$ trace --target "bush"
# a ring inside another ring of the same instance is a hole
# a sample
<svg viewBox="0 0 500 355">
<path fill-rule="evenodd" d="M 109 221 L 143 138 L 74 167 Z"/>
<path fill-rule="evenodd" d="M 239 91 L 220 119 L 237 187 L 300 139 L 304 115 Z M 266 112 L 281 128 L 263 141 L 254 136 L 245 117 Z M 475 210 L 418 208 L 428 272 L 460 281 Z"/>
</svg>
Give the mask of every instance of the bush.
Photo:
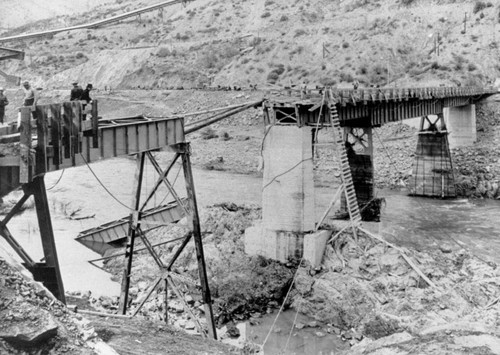
<svg viewBox="0 0 500 355">
<path fill-rule="evenodd" d="M 214 130 L 210 127 L 208 127 L 199 133 L 202 139 L 207 140 L 215 138 L 219 137 L 218 136 Z"/>
<path fill-rule="evenodd" d="M 474 72 L 477 68 L 477 67 L 474 63 L 469 63 L 468 66 L 468 71 L 472 72 L 473 70 Z"/>
<path fill-rule="evenodd" d="M 274 69 L 268 74 L 267 79 L 267 81 L 271 83 L 275 83 L 278 80 L 280 75 L 279 71 L 276 70 L 278 69 Z"/>
<path fill-rule="evenodd" d="M 262 18 L 266 18 L 271 16 L 270 12 L 266 12 L 262 14 L 261 17 Z"/>
<path fill-rule="evenodd" d="M 297 29 L 295 32 L 294 37 L 298 37 L 306 34 L 308 33 L 303 29 Z"/>
<path fill-rule="evenodd" d="M 288 17 L 286 15 L 282 15 L 280 19 L 281 22 L 288 21 Z"/>
<path fill-rule="evenodd" d="M 157 55 L 158 57 L 163 58 L 171 55 L 172 53 L 169 49 L 165 47 L 160 47 L 157 53 Z"/>
<path fill-rule="evenodd" d="M 75 54 L 76 59 L 82 59 L 87 57 L 81 52 L 77 52 L 76 56 Z"/>
<path fill-rule="evenodd" d="M 493 6 L 491 2 L 486 3 L 482 1 L 476 1 L 474 5 L 473 12 L 475 14 L 479 12 L 480 11 L 484 10 L 485 8 Z"/>
<path fill-rule="evenodd" d="M 342 44 L 342 48 L 344 48 L 344 49 L 349 47 L 349 43 L 347 42 L 343 42 Z"/>
<path fill-rule="evenodd" d="M 413 4 L 416 1 L 414 0 L 401 0 L 401 5 L 405 6 L 409 6 Z"/>
</svg>

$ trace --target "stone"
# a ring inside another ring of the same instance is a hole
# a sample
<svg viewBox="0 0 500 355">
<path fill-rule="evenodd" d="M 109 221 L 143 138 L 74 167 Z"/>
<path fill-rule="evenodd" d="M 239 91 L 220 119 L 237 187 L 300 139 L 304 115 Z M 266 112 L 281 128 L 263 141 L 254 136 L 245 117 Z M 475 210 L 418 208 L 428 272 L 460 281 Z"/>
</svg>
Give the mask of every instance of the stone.
<svg viewBox="0 0 500 355">
<path fill-rule="evenodd" d="M 308 323 L 308 327 L 313 328 L 319 327 L 318 326 L 318 322 L 316 321 L 312 321 Z"/>
<path fill-rule="evenodd" d="M 327 335 L 323 332 L 320 331 L 316 332 L 315 333 L 316 336 L 321 338 L 326 336 Z"/>
<path fill-rule="evenodd" d="M 296 323 L 295 326 L 298 330 L 299 328 L 299 330 L 304 328 L 306 326 L 302 323 Z"/>
<path fill-rule="evenodd" d="M 187 330 L 191 330 L 195 329 L 195 323 L 193 321 L 189 321 L 185 323 L 185 327 L 183 327 Z"/>
<path fill-rule="evenodd" d="M 234 323 L 231 323 L 227 325 L 227 333 L 229 337 L 236 338 L 240 336 L 240 331 L 236 326 Z"/>
<path fill-rule="evenodd" d="M 27 322 L 17 323 L 13 326 L 11 326 L 1 332 L 0 333 L 0 337 L 6 341 L 15 344 L 25 346 L 33 346 L 39 343 L 44 342 L 57 335 L 58 326 L 52 315 L 46 311 L 42 310 L 36 311 L 41 313 L 37 315 L 38 322 L 34 323 Z"/>
</svg>

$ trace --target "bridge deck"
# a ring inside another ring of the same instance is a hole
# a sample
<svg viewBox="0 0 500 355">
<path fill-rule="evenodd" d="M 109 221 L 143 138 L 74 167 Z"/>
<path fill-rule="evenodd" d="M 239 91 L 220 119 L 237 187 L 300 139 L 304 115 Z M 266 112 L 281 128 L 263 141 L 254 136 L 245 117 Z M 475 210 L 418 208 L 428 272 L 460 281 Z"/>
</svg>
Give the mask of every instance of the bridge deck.
<svg viewBox="0 0 500 355">
<path fill-rule="evenodd" d="M 36 106 L 34 113 L 36 120 L 32 120 L 31 107 L 21 108 L 22 120 L 19 143 L 13 143 L 1 144 L 0 169 L 0 196 L 4 195 L 21 185 L 30 181 L 34 176 L 61 169 L 82 165 L 104 159 L 150 151 L 158 150 L 170 145 L 185 142 L 183 118 L 159 118 L 151 119 L 140 116 L 123 119 L 111 120 L 100 120 L 97 116 L 97 102 L 91 110 L 83 111 L 80 102 Z M 85 120 L 86 115 L 89 119 Z"/>
<path fill-rule="evenodd" d="M 385 123 L 434 114 L 442 113 L 445 107 L 451 107 L 469 105 L 484 97 L 498 93 L 497 88 L 459 87 L 438 87 L 434 88 L 379 89 L 341 90 L 332 90 L 332 95 L 336 103 L 341 125 L 363 127 L 379 126 Z M 322 99 L 322 90 L 310 90 L 301 93 L 301 97 L 273 97 L 264 104 L 265 118 L 266 124 L 270 124 L 329 125 L 325 115 L 326 105 Z"/>
</svg>

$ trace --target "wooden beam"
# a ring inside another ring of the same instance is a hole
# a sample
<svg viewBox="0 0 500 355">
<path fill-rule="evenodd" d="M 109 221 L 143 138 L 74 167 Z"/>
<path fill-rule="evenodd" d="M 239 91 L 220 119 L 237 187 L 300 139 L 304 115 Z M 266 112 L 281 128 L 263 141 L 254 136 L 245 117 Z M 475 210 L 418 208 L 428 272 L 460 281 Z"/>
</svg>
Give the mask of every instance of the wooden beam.
<svg viewBox="0 0 500 355">
<path fill-rule="evenodd" d="M 32 143 L 31 120 L 31 111 L 30 107 L 23 107 L 20 109 L 21 113 L 20 140 L 20 153 L 19 162 L 20 170 L 19 183 L 27 183 L 31 181 L 31 153 Z"/>
<path fill-rule="evenodd" d="M 34 177 L 28 188 L 30 192 L 34 195 L 35 205 L 44 254 L 45 262 L 48 267 L 54 268 L 57 285 L 57 293 L 55 297 L 65 304 L 66 303 L 63 283 L 60 271 L 54 236 L 51 220 L 49 207 L 43 175 Z"/>
<path fill-rule="evenodd" d="M 183 168 L 188 199 L 189 200 L 192 219 L 192 224 L 193 236 L 197 256 L 199 276 L 202 289 L 202 299 L 204 304 L 205 314 L 207 318 L 207 324 L 210 337 L 217 339 L 216 331 L 212 306 L 212 302 L 206 270 L 204 254 L 201 234 L 201 230 L 194 185 L 194 181 L 191 168 L 189 153 L 182 155 Z M 186 146 L 190 146 L 187 142 Z"/>
<path fill-rule="evenodd" d="M 139 212 L 139 208 L 142 185 L 143 180 L 145 157 L 145 153 L 137 154 L 137 166 L 135 179 L 136 185 L 135 193 L 132 210 L 133 210 L 130 216 L 129 230 L 127 240 L 125 260 L 125 266 L 121 284 L 121 292 L 118 311 L 122 314 L 125 314 L 128 306 L 128 296 L 130 283 L 130 279 L 134 249 L 134 243 L 137 232 L 137 225 L 140 218 Z"/>
</svg>

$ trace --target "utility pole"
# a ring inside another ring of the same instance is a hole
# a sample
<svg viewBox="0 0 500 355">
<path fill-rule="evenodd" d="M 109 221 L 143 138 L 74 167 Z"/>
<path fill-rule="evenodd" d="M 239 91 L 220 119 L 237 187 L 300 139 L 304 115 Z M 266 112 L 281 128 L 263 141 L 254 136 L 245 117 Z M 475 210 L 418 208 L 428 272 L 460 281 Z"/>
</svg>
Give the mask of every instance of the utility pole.
<svg viewBox="0 0 500 355">
<path fill-rule="evenodd" d="M 467 22 L 467 12 L 465 12 L 464 21 L 464 25 L 463 34 L 467 33 L 466 32 Z"/>
</svg>

